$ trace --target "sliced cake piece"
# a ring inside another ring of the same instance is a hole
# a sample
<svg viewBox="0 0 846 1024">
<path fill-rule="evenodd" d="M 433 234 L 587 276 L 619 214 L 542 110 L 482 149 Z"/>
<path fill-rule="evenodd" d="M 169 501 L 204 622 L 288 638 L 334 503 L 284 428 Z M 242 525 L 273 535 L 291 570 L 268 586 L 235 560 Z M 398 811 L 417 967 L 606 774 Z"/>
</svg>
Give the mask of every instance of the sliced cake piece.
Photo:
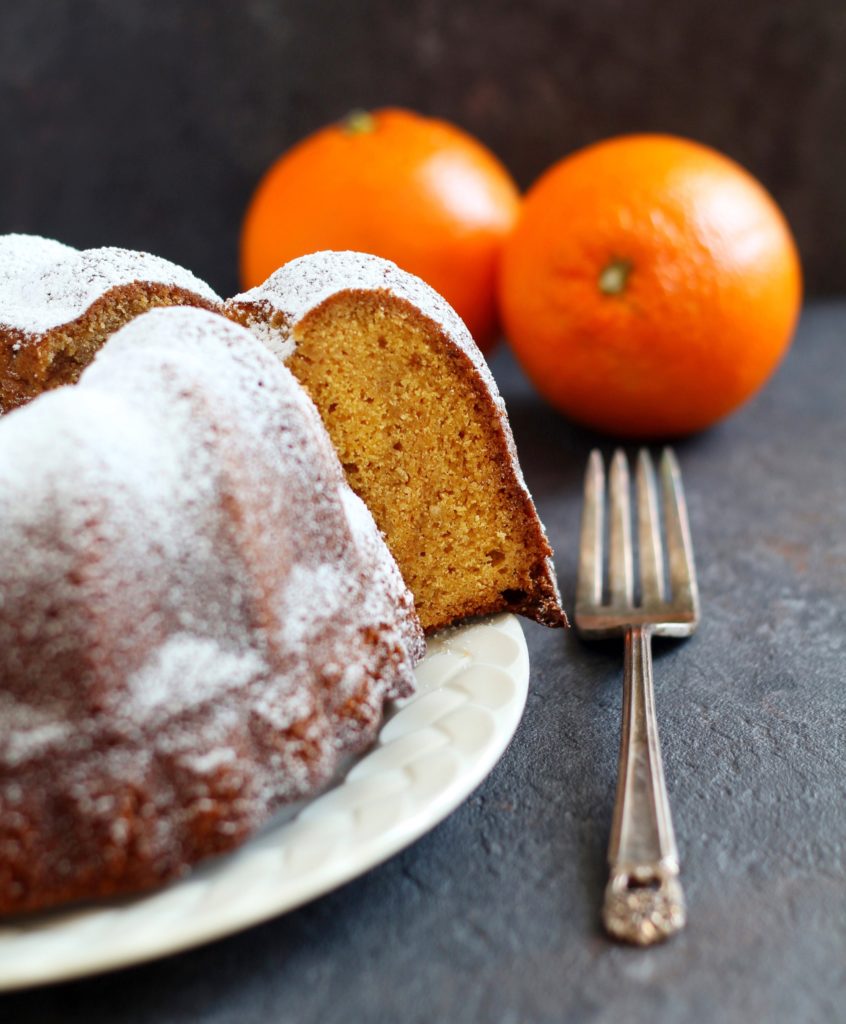
<svg viewBox="0 0 846 1024">
<path fill-rule="evenodd" d="M 148 308 L 164 306 L 196 306 L 212 310 L 220 309 L 221 300 L 207 285 L 185 269 L 154 255 L 117 248 L 75 249 L 54 240 L 32 235 L 12 234 L 0 236 L 0 414 L 25 403 L 43 391 L 75 381 L 110 335 Z"/>
<path fill-rule="evenodd" d="M 414 596 L 419 617 L 428 633 L 467 616 L 510 610 L 553 626 L 566 624 L 556 586 L 549 545 L 521 473 L 504 406 L 488 367 L 463 323 L 449 305 L 428 286 L 384 259 L 353 252 L 321 252 L 290 262 L 261 285 L 228 301 L 226 313 L 246 326 L 287 364 L 313 397 L 337 449 L 350 484 L 370 508 L 387 541 Z"/>
</svg>

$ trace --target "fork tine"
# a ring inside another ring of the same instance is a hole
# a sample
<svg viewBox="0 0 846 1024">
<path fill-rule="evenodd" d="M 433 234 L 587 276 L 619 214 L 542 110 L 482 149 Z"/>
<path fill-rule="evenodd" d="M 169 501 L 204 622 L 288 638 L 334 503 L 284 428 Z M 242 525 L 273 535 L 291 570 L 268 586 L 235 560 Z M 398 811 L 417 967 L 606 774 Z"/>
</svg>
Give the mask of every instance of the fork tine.
<svg viewBox="0 0 846 1024">
<path fill-rule="evenodd" d="M 670 581 L 670 596 L 673 603 L 683 605 L 695 612 L 698 608 L 698 590 L 686 504 L 679 467 L 672 449 L 665 447 L 661 459 L 660 469 L 663 488 L 664 506 Z"/>
<path fill-rule="evenodd" d="M 605 475 L 601 453 L 595 449 L 590 454 L 585 478 L 576 602 L 578 607 L 601 605 L 602 591 Z"/>
<path fill-rule="evenodd" d="M 636 474 L 639 556 L 641 587 L 641 604 L 645 607 L 654 606 L 664 601 L 665 594 L 664 571 L 655 472 L 651 457 L 646 449 L 641 449 L 638 456 Z"/>
<path fill-rule="evenodd" d="M 609 494 L 610 514 L 609 561 L 609 590 L 612 605 L 620 605 L 631 606 L 633 599 L 633 560 L 631 531 L 630 484 L 628 463 L 624 452 L 619 448 L 613 456 L 610 473 Z"/>
</svg>

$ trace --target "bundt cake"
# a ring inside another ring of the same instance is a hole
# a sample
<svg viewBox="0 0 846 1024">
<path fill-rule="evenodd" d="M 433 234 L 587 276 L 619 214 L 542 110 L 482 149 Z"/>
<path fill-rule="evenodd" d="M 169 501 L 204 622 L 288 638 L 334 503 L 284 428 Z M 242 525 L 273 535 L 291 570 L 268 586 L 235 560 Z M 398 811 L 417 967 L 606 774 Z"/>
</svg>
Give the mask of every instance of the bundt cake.
<svg viewBox="0 0 846 1024">
<path fill-rule="evenodd" d="M 19 406 L 43 391 L 74 381 L 108 337 L 128 321 L 152 307 L 182 305 L 218 309 L 221 301 L 208 286 L 186 270 L 154 255 L 117 248 L 101 248 L 79 251 L 50 239 L 29 235 L 11 234 L 0 237 L 0 413 Z"/>
<path fill-rule="evenodd" d="M 143 314 L 115 334 L 75 386 L 52 391 L 0 420 L 0 798 L 0 912 L 18 912 L 73 900 L 142 890 L 179 875 L 201 857 L 230 849 L 255 830 L 280 803 L 310 794 L 327 782 L 342 757 L 372 741 L 386 699 L 410 693 L 413 662 L 422 655 L 422 635 L 408 591 L 366 508 L 350 490 L 316 410 L 288 370 L 246 331 L 219 315 L 194 309 L 164 309 Z"/>
<path fill-rule="evenodd" d="M 316 403 L 345 468 L 350 485 L 366 502 L 383 532 L 414 597 L 423 627 L 429 632 L 466 616 L 510 610 L 550 625 L 565 625 L 551 561 L 551 550 L 520 470 L 504 406 L 484 359 L 458 315 L 434 290 L 386 260 L 354 252 L 322 252 L 291 261 L 260 286 L 229 300 L 225 312 L 246 326 L 290 367 Z"/>
</svg>

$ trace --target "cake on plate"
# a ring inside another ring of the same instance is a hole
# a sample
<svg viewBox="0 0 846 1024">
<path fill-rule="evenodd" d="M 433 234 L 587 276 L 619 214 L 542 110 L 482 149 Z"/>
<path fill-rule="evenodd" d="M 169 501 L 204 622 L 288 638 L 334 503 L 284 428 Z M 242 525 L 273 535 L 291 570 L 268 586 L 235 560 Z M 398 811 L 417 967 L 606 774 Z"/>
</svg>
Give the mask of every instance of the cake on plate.
<svg viewBox="0 0 846 1024">
<path fill-rule="evenodd" d="M 0 815 L 0 912 L 13 913 L 83 899 L 144 890 L 181 875 L 199 859 L 231 849 L 259 828 L 281 803 L 313 794 L 328 782 L 343 758 L 364 748 L 375 735 L 386 700 L 409 694 L 424 642 L 410 595 L 365 505 L 349 488 L 316 409 L 289 371 L 245 330 L 219 315 L 196 309 L 161 309 L 141 315 L 111 337 L 75 387 L 57 388 L 0 420 Z"/>
<path fill-rule="evenodd" d="M 263 284 L 226 302 L 226 313 L 249 328 L 298 378 L 316 402 L 352 486 L 370 508 L 411 590 L 427 633 L 468 616 L 504 611 L 516 612 L 551 626 L 565 625 L 551 560 L 552 553 L 520 469 L 505 408 L 487 364 L 462 321 L 442 297 L 418 279 L 385 260 L 361 253 L 328 251 L 305 256 L 282 267 Z"/>
<path fill-rule="evenodd" d="M 0 414 L 22 404 L 44 391 L 76 380 L 109 336 L 134 317 L 154 307 L 180 305 L 218 309 L 222 300 L 203 282 L 183 268 L 157 256 L 118 248 L 98 248 L 79 251 L 60 242 L 32 235 L 10 234 L 0 236 Z"/>
</svg>

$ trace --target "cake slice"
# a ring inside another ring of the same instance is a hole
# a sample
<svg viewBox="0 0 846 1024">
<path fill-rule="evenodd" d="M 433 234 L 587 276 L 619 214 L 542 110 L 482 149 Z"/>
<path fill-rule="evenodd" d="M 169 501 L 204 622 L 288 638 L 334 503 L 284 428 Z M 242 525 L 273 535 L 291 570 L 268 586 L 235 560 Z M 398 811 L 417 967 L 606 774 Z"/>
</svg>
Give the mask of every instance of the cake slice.
<svg viewBox="0 0 846 1024">
<path fill-rule="evenodd" d="M 468 616 L 509 610 L 552 626 L 566 625 L 555 581 L 551 549 L 522 476 L 503 402 L 485 361 L 459 317 L 438 293 L 386 260 L 356 252 L 321 252 L 292 261 L 273 274 L 263 285 L 230 299 L 225 313 L 251 329 L 290 368 L 315 401 L 344 466 L 349 483 L 369 507 L 411 589 L 422 624 L 428 633 Z"/>
<path fill-rule="evenodd" d="M 0 414 L 23 404 L 40 393 L 63 384 L 75 382 L 108 337 L 133 318 L 151 308 L 163 306 L 195 306 L 218 311 L 222 300 L 204 283 L 188 271 L 157 256 L 118 248 L 97 248 L 80 251 L 50 239 L 32 235 L 10 234 L 0 237 Z"/>
</svg>

